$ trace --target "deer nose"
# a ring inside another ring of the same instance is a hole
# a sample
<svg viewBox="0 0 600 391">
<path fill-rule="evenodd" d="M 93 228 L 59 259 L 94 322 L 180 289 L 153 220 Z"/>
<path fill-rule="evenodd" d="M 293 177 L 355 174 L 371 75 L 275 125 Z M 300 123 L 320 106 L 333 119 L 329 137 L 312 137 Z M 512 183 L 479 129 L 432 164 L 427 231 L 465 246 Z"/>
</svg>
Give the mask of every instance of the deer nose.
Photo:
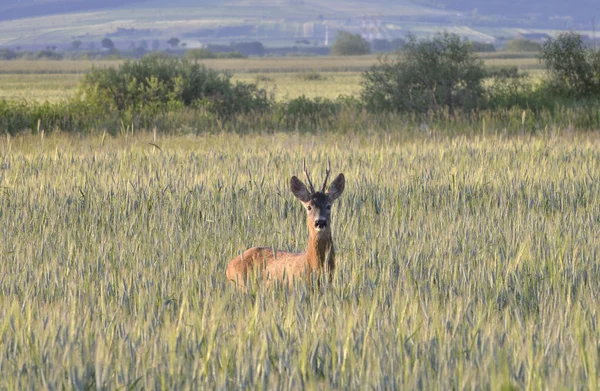
<svg viewBox="0 0 600 391">
<path fill-rule="evenodd" d="M 315 227 L 321 229 L 323 229 L 327 227 L 327 221 L 324 219 L 320 219 L 315 221 Z"/>
</svg>

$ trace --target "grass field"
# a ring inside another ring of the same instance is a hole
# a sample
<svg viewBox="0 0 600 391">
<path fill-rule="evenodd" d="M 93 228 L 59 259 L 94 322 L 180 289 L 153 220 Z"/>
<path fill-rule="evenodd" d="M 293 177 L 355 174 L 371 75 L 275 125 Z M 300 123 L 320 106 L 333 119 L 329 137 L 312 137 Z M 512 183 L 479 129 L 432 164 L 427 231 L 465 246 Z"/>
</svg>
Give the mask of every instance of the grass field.
<svg viewBox="0 0 600 391">
<path fill-rule="evenodd" d="M 304 135 L 293 134 L 157 137 L 147 134 L 79 137 L 54 134 L 0 139 L 0 368 L 2 389 L 76 388 L 193 389 L 270 388 L 289 389 L 537 389 L 597 389 L 600 373 L 597 293 L 600 289 L 600 149 L 597 136 L 449 138 L 423 138 L 408 142 L 389 134 Z M 334 173 L 346 173 L 346 191 L 333 208 L 333 227 L 339 263 L 333 286 L 312 292 L 302 285 L 292 292 L 255 286 L 250 293 L 238 292 L 224 277 L 228 260 L 250 245 L 271 245 L 284 250 L 301 251 L 307 242 L 303 210 L 288 188 L 291 175 L 299 175 L 305 157 L 316 181 L 323 177 L 326 159 L 331 158 Z"/>
</svg>

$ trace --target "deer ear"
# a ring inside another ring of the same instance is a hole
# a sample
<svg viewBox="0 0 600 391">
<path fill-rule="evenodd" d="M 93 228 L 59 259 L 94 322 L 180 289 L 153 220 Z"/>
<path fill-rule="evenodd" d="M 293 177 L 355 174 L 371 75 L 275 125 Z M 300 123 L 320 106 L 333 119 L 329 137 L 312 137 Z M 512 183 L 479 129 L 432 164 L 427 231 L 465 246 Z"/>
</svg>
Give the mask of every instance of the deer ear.
<svg viewBox="0 0 600 391">
<path fill-rule="evenodd" d="M 291 179 L 290 184 L 291 190 L 295 197 L 299 199 L 300 201 L 304 202 L 308 202 L 310 199 L 310 193 L 303 182 L 299 180 L 295 175 Z"/>
<path fill-rule="evenodd" d="M 340 197 L 344 190 L 345 186 L 345 178 L 343 174 L 344 173 L 340 173 L 331 184 L 328 189 L 327 193 L 332 202 L 333 201 Z"/>
</svg>

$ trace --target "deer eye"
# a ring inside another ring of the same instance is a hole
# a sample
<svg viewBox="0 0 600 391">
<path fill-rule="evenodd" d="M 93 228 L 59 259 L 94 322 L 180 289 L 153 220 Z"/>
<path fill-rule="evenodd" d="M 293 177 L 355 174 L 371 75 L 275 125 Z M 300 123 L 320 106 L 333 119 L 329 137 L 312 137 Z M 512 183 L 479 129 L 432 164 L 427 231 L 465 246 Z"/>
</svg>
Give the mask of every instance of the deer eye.
<svg viewBox="0 0 600 391">
<path fill-rule="evenodd" d="M 313 208 L 309 205 L 307 207 L 308 212 L 309 211 Z"/>
</svg>

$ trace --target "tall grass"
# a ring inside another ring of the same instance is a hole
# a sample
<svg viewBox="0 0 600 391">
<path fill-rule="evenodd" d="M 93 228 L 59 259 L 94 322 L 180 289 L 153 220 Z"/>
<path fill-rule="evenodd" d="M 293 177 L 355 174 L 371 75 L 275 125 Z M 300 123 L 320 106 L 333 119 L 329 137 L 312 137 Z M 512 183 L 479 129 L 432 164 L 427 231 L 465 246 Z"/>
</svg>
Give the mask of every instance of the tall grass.
<svg viewBox="0 0 600 391">
<path fill-rule="evenodd" d="M 503 135 L 548 134 L 576 131 L 593 131 L 600 128 L 600 108 L 597 102 L 565 102 L 553 104 L 549 98 L 541 97 L 538 108 L 529 109 L 521 96 L 514 97 L 507 94 L 505 99 L 512 104 L 522 104 L 526 107 L 496 108 L 474 112 L 458 112 L 452 115 L 446 112 L 424 115 L 405 113 L 368 113 L 355 98 L 342 96 L 337 99 L 308 98 L 304 96 L 283 102 L 273 102 L 262 112 L 241 113 L 230 119 L 224 119 L 207 110 L 200 108 L 174 108 L 160 113 L 153 108 L 117 113 L 81 101 L 46 103 L 0 100 L 0 133 L 15 135 L 23 131 L 31 133 L 55 131 L 90 134 L 108 133 L 114 135 L 126 132 L 153 131 L 166 134 L 196 134 L 230 132 L 239 134 L 285 132 L 307 132 L 362 133 L 367 134 L 385 132 L 402 135 L 409 138 L 425 136 L 442 137 L 461 135 Z"/>
<path fill-rule="evenodd" d="M 273 134 L 248 136 L 231 134 L 177 137 L 147 134 L 77 137 L 60 134 L 0 138 L 0 389 L 63 388 L 227 389 L 238 388 L 325 389 L 568 389 L 597 388 L 600 373 L 597 293 L 600 289 L 600 196 L 600 151 L 597 136 L 545 137 L 422 137 L 408 142 L 392 134 Z M 314 292 L 301 285 L 296 291 L 258 287 L 239 293 L 224 277 L 227 261 L 250 245 L 271 245 L 284 250 L 301 251 L 307 242 L 303 210 L 288 190 L 289 177 L 300 174 L 302 158 L 306 158 L 317 181 L 329 157 L 335 172 L 345 172 L 348 188 L 333 210 L 333 228 L 339 263 L 333 285 Z"/>
</svg>

